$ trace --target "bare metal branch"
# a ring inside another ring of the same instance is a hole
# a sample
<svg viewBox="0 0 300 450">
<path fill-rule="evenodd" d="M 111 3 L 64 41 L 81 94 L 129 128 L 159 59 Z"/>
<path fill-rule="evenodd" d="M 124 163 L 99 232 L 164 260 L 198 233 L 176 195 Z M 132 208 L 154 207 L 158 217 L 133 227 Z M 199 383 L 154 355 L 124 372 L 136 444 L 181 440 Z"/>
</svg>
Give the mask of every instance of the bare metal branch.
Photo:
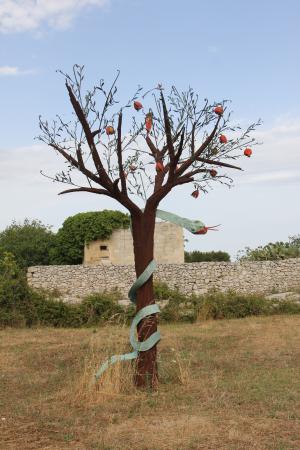
<svg viewBox="0 0 300 450">
<path fill-rule="evenodd" d="M 215 135 L 219 125 L 221 119 L 220 115 L 216 123 L 212 132 L 211 133 L 205 140 L 194 154 L 192 157 L 182 164 L 178 171 L 178 175 L 181 175 L 196 159 L 207 147 L 213 139 Z"/>
<path fill-rule="evenodd" d="M 68 153 L 62 148 L 54 143 L 50 143 L 49 145 L 57 151 L 68 161 L 74 166 L 79 169 L 82 173 L 88 177 L 93 181 L 99 184 L 100 184 L 100 179 L 89 170 L 88 169 L 84 167 L 80 168 L 79 162 Z"/>
<path fill-rule="evenodd" d="M 122 159 L 122 111 L 121 113 L 120 111 L 118 120 L 117 137 L 117 154 L 118 160 L 119 176 L 120 174 L 122 192 L 126 194 L 127 194 L 126 183 Z"/>
<path fill-rule="evenodd" d="M 66 86 L 69 93 L 71 103 L 84 131 L 92 156 L 96 169 L 101 179 L 101 184 L 109 190 L 112 188 L 112 182 L 106 172 L 103 166 L 97 150 L 94 141 L 90 128 L 83 111 L 79 103 L 76 99 L 70 86 L 66 82 Z"/>
<path fill-rule="evenodd" d="M 198 161 L 209 164 L 211 164 L 219 166 L 226 167 L 239 170 L 243 170 L 243 169 L 237 166 L 236 166 L 226 163 L 219 161 L 209 159 L 198 157 L 197 160 Z"/>
<path fill-rule="evenodd" d="M 161 90 L 161 100 L 163 108 L 164 124 L 165 128 L 165 132 L 167 144 L 167 147 L 170 160 L 170 171 L 169 173 L 172 180 L 174 172 L 175 164 L 175 151 L 173 143 L 171 126 L 167 108 L 166 105 L 163 93 Z"/>
<path fill-rule="evenodd" d="M 61 192 L 57 195 L 68 194 L 66 193 L 84 192 L 94 193 L 96 194 L 105 195 L 113 198 L 113 196 L 111 193 L 104 189 L 100 189 L 88 187 L 81 187 L 79 188 L 69 189 Z"/>
<path fill-rule="evenodd" d="M 146 140 L 146 142 L 154 158 L 156 159 L 159 153 L 159 151 L 153 143 L 151 139 L 147 133 Z"/>
</svg>

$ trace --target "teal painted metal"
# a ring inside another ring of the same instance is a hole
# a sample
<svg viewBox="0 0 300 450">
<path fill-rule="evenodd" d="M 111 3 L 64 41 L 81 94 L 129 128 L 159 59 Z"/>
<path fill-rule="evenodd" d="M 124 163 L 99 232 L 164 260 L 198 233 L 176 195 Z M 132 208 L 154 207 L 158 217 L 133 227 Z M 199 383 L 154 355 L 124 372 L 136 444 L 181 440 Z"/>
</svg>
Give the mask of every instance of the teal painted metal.
<svg viewBox="0 0 300 450">
<path fill-rule="evenodd" d="M 205 227 L 204 223 L 199 220 L 191 220 L 177 215 L 172 213 L 160 210 L 156 210 L 156 217 L 157 217 L 165 221 L 171 222 L 180 226 L 184 228 L 190 232 L 194 234 Z"/>
<path fill-rule="evenodd" d="M 137 279 L 132 286 L 129 291 L 128 294 L 129 299 L 135 304 L 136 304 L 136 300 L 137 290 L 144 284 L 145 284 L 152 275 L 157 267 L 156 261 L 152 260 L 143 272 Z"/>
<path fill-rule="evenodd" d="M 140 342 L 136 339 L 136 330 L 137 326 L 141 320 L 150 315 L 155 314 L 160 312 L 158 305 L 154 304 L 145 307 L 138 311 L 132 322 L 130 329 L 130 342 L 134 350 L 135 351 L 125 354 L 112 356 L 102 364 L 95 375 L 95 379 L 98 380 L 106 369 L 111 365 L 119 361 L 126 361 L 136 359 L 139 352 L 149 350 L 160 341 L 161 337 L 159 330 L 154 333 L 144 341 Z M 205 227 L 204 223 L 198 220 L 190 220 L 162 210 L 157 210 L 156 217 L 169 222 L 179 225 L 194 234 Z M 128 296 L 132 303 L 136 304 L 137 291 L 142 285 L 146 283 L 153 274 L 157 266 L 156 262 L 152 260 L 143 272 L 137 279 L 131 287 L 128 293 Z"/>
<path fill-rule="evenodd" d="M 150 349 L 160 341 L 161 337 L 160 333 L 161 332 L 157 331 L 144 341 L 140 343 L 136 338 L 136 328 L 140 321 L 146 317 L 150 315 L 155 314 L 160 312 L 158 305 L 154 304 L 155 305 L 150 305 L 143 308 L 137 313 L 132 322 L 130 329 L 130 342 L 134 350 L 133 352 L 125 354 L 119 355 L 115 355 L 111 357 L 101 365 L 99 369 L 95 375 L 96 380 L 98 380 L 106 369 L 111 365 L 119 361 L 126 361 L 136 359 L 140 351 L 146 351 Z"/>
</svg>

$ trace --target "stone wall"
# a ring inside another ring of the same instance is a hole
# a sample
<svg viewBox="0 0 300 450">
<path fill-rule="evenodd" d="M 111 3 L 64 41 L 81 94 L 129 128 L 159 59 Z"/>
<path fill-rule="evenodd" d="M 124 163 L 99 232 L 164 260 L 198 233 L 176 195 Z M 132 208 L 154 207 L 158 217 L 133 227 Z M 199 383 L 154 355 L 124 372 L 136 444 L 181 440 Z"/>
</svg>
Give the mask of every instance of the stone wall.
<svg viewBox="0 0 300 450">
<path fill-rule="evenodd" d="M 160 264 L 153 279 L 164 281 L 171 287 L 176 287 L 182 292 L 188 294 L 202 294 L 213 288 L 221 290 L 233 290 L 248 293 L 270 293 L 274 290 L 283 292 L 291 288 L 300 287 L 300 258 L 278 261 L 249 262 L 239 263 L 217 262 L 182 264 Z M 78 302 L 89 293 L 119 288 L 126 300 L 128 290 L 135 279 L 134 269 L 132 265 L 125 266 L 103 265 L 89 266 L 77 265 L 75 266 L 42 266 L 30 267 L 27 274 L 29 283 L 33 288 L 57 289 L 62 293 L 65 301 L 70 302 Z"/>
</svg>

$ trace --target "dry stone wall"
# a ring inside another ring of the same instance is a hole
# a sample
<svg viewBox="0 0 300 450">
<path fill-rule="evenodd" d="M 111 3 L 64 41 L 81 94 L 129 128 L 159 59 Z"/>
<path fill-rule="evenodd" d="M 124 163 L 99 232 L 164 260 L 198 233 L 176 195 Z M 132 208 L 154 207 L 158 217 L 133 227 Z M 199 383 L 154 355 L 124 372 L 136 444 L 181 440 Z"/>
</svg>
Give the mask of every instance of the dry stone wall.
<svg viewBox="0 0 300 450">
<path fill-rule="evenodd" d="M 281 292 L 300 286 L 300 259 L 288 259 L 290 260 L 236 263 L 220 262 L 209 262 L 182 264 L 161 264 L 155 272 L 154 279 L 162 281 L 186 294 L 202 294 L 213 288 L 224 291 L 229 289 L 246 293 L 270 293 L 275 290 Z M 30 267 L 27 274 L 29 285 L 35 288 L 58 289 L 66 302 L 80 302 L 83 297 L 89 293 L 107 291 L 116 289 L 120 290 L 125 301 L 129 287 L 133 284 L 135 277 L 134 268 L 131 264 L 127 266 L 103 265 L 88 266 L 80 265 L 71 266 L 42 266 Z"/>
</svg>

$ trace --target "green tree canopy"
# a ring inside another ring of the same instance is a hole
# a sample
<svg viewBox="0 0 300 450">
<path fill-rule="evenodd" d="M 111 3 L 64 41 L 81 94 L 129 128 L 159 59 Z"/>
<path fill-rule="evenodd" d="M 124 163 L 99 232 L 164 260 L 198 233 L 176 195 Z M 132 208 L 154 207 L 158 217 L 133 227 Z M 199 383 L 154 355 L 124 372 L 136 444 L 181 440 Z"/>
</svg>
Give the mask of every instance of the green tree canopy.
<svg viewBox="0 0 300 450">
<path fill-rule="evenodd" d="M 0 317 L 0 326 L 4 324 L 12 324 L 16 321 L 22 320 L 19 310 L 26 309 L 29 292 L 24 271 L 19 268 L 13 254 L 4 251 L 0 256 L 0 310 L 1 312 Z"/>
<path fill-rule="evenodd" d="M 300 248 L 300 234 L 292 236 L 289 237 L 289 241 L 292 246 L 295 246 Z"/>
<path fill-rule="evenodd" d="M 114 230 L 122 228 L 128 228 L 130 224 L 130 216 L 119 211 L 107 210 L 103 211 L 80 213 L 66 219 L 56 235 L 56 245 L 51 254 L 51 260 L 52 264 L 81 264 L 83 259 L 84 245 L 96 239 L 108 239 Z"/>
<path fill-rule="evenodd" d="M 38 220 L 31 220 L 26 218 L 23 223 L 18 223 L 15 221 L 3 231 L 0 234 L 0 253 L 8 252 L 13 254 L 18 265 L 23 268 L 35 265 L 46 265 L 50 263 L 50 249 L 54 247 L 55 243 L 55 234 L 51 231 L 51 227 L 44 225 Z"/>
<path fill-rule="evenodd" d="M 243 250 L 239 252 L 238 257 L 239 260 L 248 260 L 253 261 L 270 260 L 274 260 L 294 258 L 300 258 L 300 235 L 289 237 L 289 242 L 281 242 L 269 243 L 264 246 L 260 246 L 255 249 L 251 249 L 250 247 L 247 247 Z"/>
<path fill-rule="evenodd" d="M 197 250 L 189 252 L 185 251 L 185 262 L 189 263 L 196 262 L 203 262 L 222 261 L 230 261 L 230 256 L 227 252 L 221 251 L 214 251 L 206 252 L 196 251 Z"/>
</svg>

